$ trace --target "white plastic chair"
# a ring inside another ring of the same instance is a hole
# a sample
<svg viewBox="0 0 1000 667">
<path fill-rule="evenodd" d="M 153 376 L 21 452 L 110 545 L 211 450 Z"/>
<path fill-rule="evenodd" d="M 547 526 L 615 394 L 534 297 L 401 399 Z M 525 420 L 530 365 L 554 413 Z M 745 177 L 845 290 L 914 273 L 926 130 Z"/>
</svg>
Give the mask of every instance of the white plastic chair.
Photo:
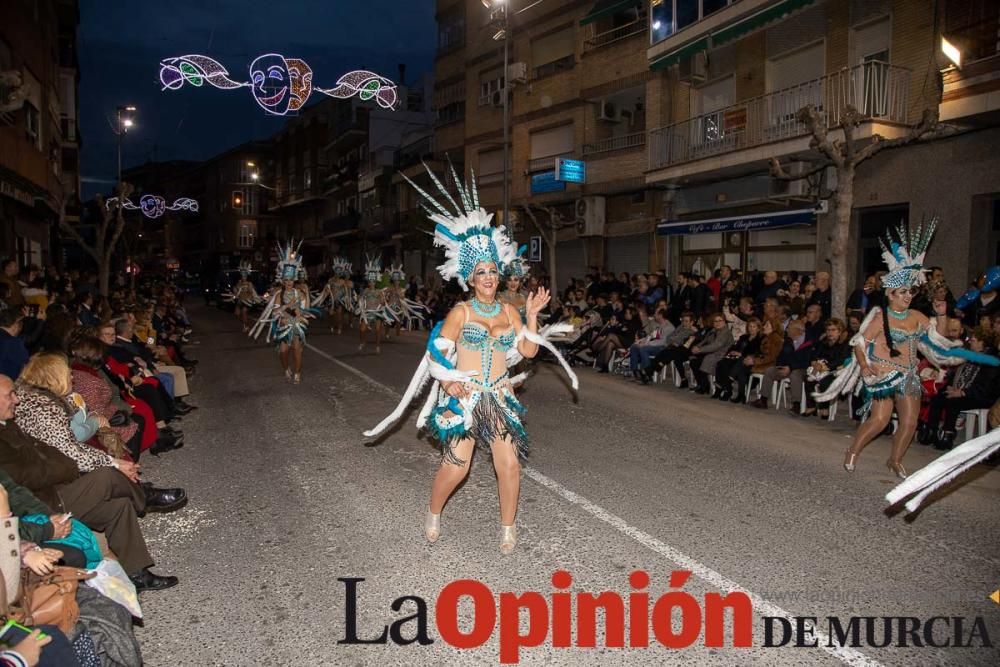
<svg viewBox="0 0 1000 667">
<path fill-rule="evenodd" d="M 774 405 L 776 410 L 780 409 L 783 402 L 786 409 L 789 407 L 788 402 L 787 391 L 790 386 L 790 378 L 783 378 L 782 380 L 773 382 L 771 393 L 774 398 Z"/>
<path fill-rule="evenodd" d="M 960 413 L 965 416 L 965 440 L 967 441 L 986 434 L 989 430 L 988 417 L 989 409 L 978 409 L 974 410 L 967 410 Z"/>
<path fill-rule="evenodd" d="M 755 382 L 757 387 L 757 397 L 760 398 L 764 376 L 762 373 L 752 373 L 747 386 L 746 393 L 745 402 L 749 403 L 751 399 L 750 398 L 754 388 Z"/>
</svg>

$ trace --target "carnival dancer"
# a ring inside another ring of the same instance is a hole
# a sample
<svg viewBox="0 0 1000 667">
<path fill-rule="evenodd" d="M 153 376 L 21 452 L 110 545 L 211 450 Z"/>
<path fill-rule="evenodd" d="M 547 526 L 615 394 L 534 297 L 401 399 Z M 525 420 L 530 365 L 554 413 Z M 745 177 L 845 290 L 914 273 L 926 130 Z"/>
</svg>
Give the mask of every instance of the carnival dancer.
<svg viewBox="0 0 1000 667">
<path fill-rule="evenodd" d="M 357 301 L 356 312 L 359 318 L 359 328 L 360 342 L 358 350 L 363 351 L 367 342 L 367 333 L 369 329 L 373 329 L 375 333 L 376 354 L 380 354 L 380 345 L 384 324 L 393 322 L 386 305 L 384 291 L 377 286 L 382 277 L 382 270 L 379 258 L 368 256 L 365 268 L 365 278 L 367 285 L 360 295 Z"/>
<path fill-rule="evenodd" d="M 525 305 L 526 307 L 527 296 L 523 290 L 524 279 L 530 270 L 522 255 L 527 247 L 522 246 L 514 260 L 509 264 L 506 273 L 506 289 L 497 296 L 501 301 L 511 304 L 519 314 L 523 322 L 526 314 Z"/>
<path fill-rule="evenodd" d="M 389 285 L 383 290 L 384 300 L 389 314 L 392 318 L 397 337 L 399 336 L 402 325 L 406 323 L 407 329 L 412 328 L 413 319 L 419 320 L 427 310 L 426 306 L 405 297 L 406 276 L 402 265 L 390 266 L 389 275 Z"/>
<path fill-rule="evenodd" d="M 897 231 L 898 241 L 889 234 L 889 248 L 883 242 L 883 258 L 889 270 L 881 279 L 886 295 L 886 308 L 874 307 L 850 342 L 854 352 L 828 389 L 815 395 L 816 401 L 830 401 L 853 390 L 858 381 L 862 382 L 863 416 L 868 418 L 858 426 L 852 445 L 846 452 L 843 466 L 849 473 L 854 471 L 858 457 L 867 444 L 883 431 L 891 419 L 894 408 L 898 416 L 898 426 L 894 434 L 890 456 L 885 465 L 900 479 L 907 479 L 902 460 L 914 436 L 919 415 L 922 386 L 917 370 L 918 350 L 935 366 L 956 365 L 968 360 L 991 365 L 1000 365 L 998 358 L 963 349 L 960 342 L 945 338 L 947 326 L 946 302 L 934 303 L 936 317 L 932 320 L 910 307 L 915 288 L 926 281 L 923 263 L 926 251 L 937 224 L 936 217 L 925 228 L 922 224 L 912 233 L 902 224 Z"/>
<path fill-rule="evenodd" d="M 442 444 L 442 460 L 434 481 L 424 524 L 426 540 L 434 542 L 440 537 L 440 514 L 449 497 L 466 476 L 474 449 L 490 450 L 497 476 L 500 501 L 501 553 L 511 554 L 517 542 L 515 525 L 520 483 L 520 459 L 528 453 L 528 439 L 520 417 L 524 410 L 512 390 L 525 376 L 509 377 L 508 368 L 524 357 L 533 357 L 541 345 L 550 350 L 565 368 L 575 390 L 578 385 L 575 375 L 538 328 L 538 314 L 549 302 L 549 293 L 543 289 L 526 300 L 526 318 L 523 324 L 515 308 L 496 299 L 501 275 L 517 254 L 503 228 L 491 226 L 492 215 L 480 209 L 473 176 L 467 188 L 451 167 L 462 205 L 458 205 L 429 168 L 431 179 L 456 212 L 450 211 L 413 183 L 409 182 L 436 212 L 428 212 L 435 225 L 434 243 L 445 248 L 446 261 L 438 267 L 443 279 L 457 278 L 463 290 L 473 289 L 472 298 L 455 306 L 445 319 L 431 333 L 427 351 L 396 410 L 365 435 L 371 437 L 379 435 L 400 418 L 407 406 L 433 378 L 433 386 L 418 417 L 418 427 L 425 427 Z"/>
<path fill-rule="evenodd" d="M 252 268 L 250 262 L 241 262 L 239 266 L 240 279 L 232 288 L 232 292 L 221 295 L 224 300 L 234 302 L 235 306 L 235 314 L 242 324 L 244 333 L 249 332 L 249 314 L 250 308 L 264 302 L 263 298 L 258 294 L 253 284 L 249 279 L 249 274 Z"/>
<path fill-rule="evenodd" d="M 298 385 L 301 381 L 302 356 L 308 322 L 315 315 L 310 308 L 310 297 L 294 284 L 301 266 L 302 259 L 293 241 L 285 246 L 278 245 L 279 259 L 276 272 L 277 281 L 281 283 L 273 289 L 263 312 L 251 331 L 251 336 L 257 338 L 266 327 L 268 331 L 266 341 L 276 341 L 282 366 L 288 379 Z"/>
<path fill-rule="evenodd" d="M 349 260 L 341 257 L 335 257 L 332 263 L 333 274 L 318 296 L 313 299 L 312 307 L 327 307 L 329 313 L 334 319 L 335 326 L 330 328 L 332 333 L 341 334 L 342 332 L 345 318 L 349 318 L 355 307 L 353 283 L 350 278 L 353 269 Z"/>
</svg>

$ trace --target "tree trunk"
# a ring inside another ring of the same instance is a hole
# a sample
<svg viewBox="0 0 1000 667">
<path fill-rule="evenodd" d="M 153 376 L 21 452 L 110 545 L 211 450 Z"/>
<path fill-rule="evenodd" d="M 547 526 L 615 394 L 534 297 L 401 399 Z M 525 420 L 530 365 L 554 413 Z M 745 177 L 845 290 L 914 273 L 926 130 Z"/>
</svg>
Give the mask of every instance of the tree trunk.
<svg viewBox="0 0 1000 667">
<path fill-rule="evenodd" d="M 831 238 L 831 281 L 832 313 L 834 317 L 846 317 L 846 302 L 848 286 L 847 263 L 847 251 L 849 243 L 853 204 L 853 194 L 854 168 L 846 165 L 837 172 L 837 191 L 833 200 L 834 204 L 833 218 L 834 222 Z"/>
<path fill-rule="evenodd" d="M 105 257 L 99 263 L 98 269 L 99 291 L 101 295 L 106 296 L 109 294 L 110 268 L 111 263 L 109 258 Z"/>
</svg>

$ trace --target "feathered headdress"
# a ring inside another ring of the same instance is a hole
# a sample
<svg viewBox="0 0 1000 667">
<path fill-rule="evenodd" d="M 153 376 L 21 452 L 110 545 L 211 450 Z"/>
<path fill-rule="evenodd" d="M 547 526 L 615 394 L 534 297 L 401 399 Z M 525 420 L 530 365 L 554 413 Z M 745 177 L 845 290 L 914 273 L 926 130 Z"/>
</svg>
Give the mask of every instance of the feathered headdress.
<svg viewBox="0 0 1000 667">
<path fill-rule="evenodd" d="M 337 276 L 343 278 L 349 277 L 353 271 L 352 263 L 347 258 L 341 257 L 335 257 L 332 262 L 333 273 Z"/>
<path fill-rule="evenodd" d="M 510 263 L 507 268 L 506 275 L 510 277 L 524 278 L 530 271 L 530 266 L 524 258 L 524 254 L 527 250 L 527 246 L 522 245 L 517 251 L 515 258 Z"/>
<path fill-rule="evenodd" d="M 241 261 L 238 268 L 240 274 L 243 279 L 246 279 L 252 270 L 252 266 L 251 262 L 247 261 Z"/>
<path fill-rule="evenodd" d="M 382 271 L 380 259 L 376 256 L 367 256 L 367 259 L 365 269 L 366 280 L 373 283 L 378 282 L 382 275 Z"/>
<path fill-rule="evenodd" d="M 398 265 L 390 265 L 389 271 L 390 279 L 395 282 L 405 282 L 406 277 L 404 269 L 402 264 Z"/>
<path fill-rule="evenodd" d="M 403 176 L 427 202 L 421 202 L 421 207 L 436 224 L 434 235 L 434 244 L 444 248 L 447 260 L 437 268 L 445 281 L 457 278 L 462 289 L 468 291 L 467 283 L 476 265 L 481 262 L 494 262 L 501 273 L 507 270 L 508 265 L 517 257 L 516 249 L 503 228 L 492 225 L 492 215 L 480 207 L 473 171 L 468 185 L 463 185 L 449 159 L 449 166 L 458 191 L 461 207 L 453 198 L 430 168 L 423 164 L 431 179 L 446 201 L 454 208 L 454 212 L 437 201 L 407 177 Z"/>
<path fill-rule="evenodd" d="M 298 251 L 302 244 L 295 245 L 293 238 L 289 243 L 283 246 L 279 242 L 277 245 L 279 259 L 276 270 L 276 279 L 280 281 L 287 280 L 296 280 L 302 267 L 302 258 Z"/>
<path fill-rule="evenodd" d="M 896 230 L 896 239 L 890 231 L 887 235 L 888 246 L 880 239 L 883 259 L 889 271 L 880 279 L 884 288 L 891 289 L 921 285 L 926 281 L 925 270 L 923 264 L 926 252 L 937 225 L 938 218 L 934 217 L 925 225 L 921 222 L 913 232 L 903 223 Z"/>
</svg>

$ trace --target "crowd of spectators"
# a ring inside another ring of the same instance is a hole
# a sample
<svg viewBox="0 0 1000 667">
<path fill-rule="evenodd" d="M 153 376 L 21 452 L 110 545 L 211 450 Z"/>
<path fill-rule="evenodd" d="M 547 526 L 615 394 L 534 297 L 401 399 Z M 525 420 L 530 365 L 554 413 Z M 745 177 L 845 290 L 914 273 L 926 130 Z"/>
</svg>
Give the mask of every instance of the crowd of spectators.
<svg viewBox="0 0 1000 667">
<path fill-rule="evenodd" d="M 20 551 L 2 553 L 5 580 L 14 578 L 20 569 L 41 577 L 57 566 L 92 569 L 107 559 L 116 561 L 137 592 L 163 590 L 179 583 L 176 577 L 152 572 L 154 559 L 146 543 L 140 519 L 149 512 L 173 512 L 188 502 L 184 488 L 158 488 L 144 474 L 140 460 L 144 452 L 155 457 L 184 446 L 184 436 L 177 423 L 197 407 L 187 403 L 197 362 L 187 356 L 193 331 L 180 297 L 170 284 L 149 282 L 137 290 L 120 281 L 107 295 L 100 294 L 93 275 L 58 272 L 55 268 L 19 267 L 14 260 L 3 261 L 0 283 L 0 514 L 16 518 Z M 0 664 L 85 665 L 142 664 L 132 628 L 132 614 L 83 583 L 78 588 L 79 619 L 69 632 L 46 626 L 47 641 L 34 634 L 0 654 Z M 96 555 L 85 546 L 92 543 L 105 545 Z"/>
<path fill-rule="evenodd" d="M 572 279 L 552 311 L 554 319 L 574 325 L 574 335 L 565 350 L 577 360 L 594 365 L 599 373 L 616 372 L 633 381 L 645 384 L 673 377 L 675 386 L 717 399 L 759 408 L 778 407 L 779 392 L 792 415 L 829 417 L 832 406 L 814 401 L 812 394 L 829 386 L 835 372 L 853 353 L 849 343 L 872 308 L 883 304 L 879 273 L 870 276 L 848 296 L 846 312 L 833 313 L 830 274 L 766 271 L 743 276 L 724 265 L 707 277 L 683 272 L 672 281 L 664 274 L 593 273 L 582 280 Z M 1000 400 L 1000 376 L 994 368 L 971 362 L 942 371 L 925 362 L 920 369 L 925 391 L 918 441 L 946 450 L 955 444 L 957 423 L 963 411 L 990 408 Z M 929 279 L 913 300 L 913 307 L 932 317 L 936 300 L 948 303 L 950 338 L 973 350 L 995 354 L 1000 334 L 1000 300 L 995 292 L 985 292 L 963 310 L 955 308 L 955 299 L 940 267 L 929 268 Z"/>
</svg>

